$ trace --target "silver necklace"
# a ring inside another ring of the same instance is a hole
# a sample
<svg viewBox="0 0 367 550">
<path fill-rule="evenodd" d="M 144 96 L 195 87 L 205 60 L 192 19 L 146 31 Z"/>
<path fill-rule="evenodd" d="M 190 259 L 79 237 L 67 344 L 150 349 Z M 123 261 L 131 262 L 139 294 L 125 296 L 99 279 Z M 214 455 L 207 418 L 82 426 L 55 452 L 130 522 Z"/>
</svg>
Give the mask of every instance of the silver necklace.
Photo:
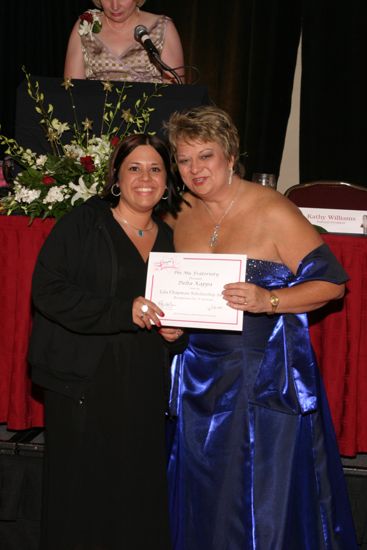
<svg viewBox="0 0 367 550">
<path fill-rule="evenodd" d="M 216 246 L 219 237 L 219 233 L 221 225 L 224 219 L 231 209 L 236 201 L 239 191 L 239 186 L 234 197 L 231 201 L 218 221 L 214 217 L 211 211 L 203 199 L 203 203 L 207 210 L 215 225 L 214 226 L 213 231 L 209 239 L 209 245 L 211 249 Z"/>
<path fill-rule="evenodd" d="M 124 218 L 118 216 L 115 211 L 115 216 L 117 219 L 117 221 L 121 221 L 124 225 L 131 227 L 136 230 L 139 237 L 143 237 L 145 232 L 148 232 L 152 230 L 155 226 L 155 224 L 153 220 L 151 220 L 151 225 L 146 227 L 147 228 L 140 228 L 131 223 L 127 220 Z"/>
</svg>

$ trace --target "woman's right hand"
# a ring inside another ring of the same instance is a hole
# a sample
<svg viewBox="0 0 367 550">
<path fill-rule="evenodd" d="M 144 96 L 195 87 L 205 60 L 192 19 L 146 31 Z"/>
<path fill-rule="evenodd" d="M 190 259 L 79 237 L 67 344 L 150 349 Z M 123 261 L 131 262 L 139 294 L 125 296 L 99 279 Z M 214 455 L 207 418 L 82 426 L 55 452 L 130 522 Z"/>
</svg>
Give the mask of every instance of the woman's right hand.
<svg viewBox="0 0 367 550">
<path fill-rule="evenodd" d="M 146 328 L 149 330 L 151 329 L 153 324 L 160 328 L 161 324 L 159 317 L 164 317 L 164 312 L 153 302 L 144 297 L 140 296 L 133 301 L 132 312 L 132 318 L 134 323 L 143 329 Z"/>
<path fill-rule="evenodd" d="M 185 332 L 181 329 L 176 327 L 164 327 L 160 328 L 159 333 L 167 342 L 172 343 L 179 339 L 183 334 Z"/>
</svg>

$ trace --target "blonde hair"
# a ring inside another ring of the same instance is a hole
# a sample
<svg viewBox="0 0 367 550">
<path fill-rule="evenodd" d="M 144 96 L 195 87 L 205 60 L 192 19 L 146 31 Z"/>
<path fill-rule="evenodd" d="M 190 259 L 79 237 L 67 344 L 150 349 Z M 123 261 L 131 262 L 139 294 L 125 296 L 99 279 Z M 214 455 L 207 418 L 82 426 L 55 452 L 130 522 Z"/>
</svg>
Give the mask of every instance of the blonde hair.
<svg viewBox="0 0 367 550">
<path fill-rule="evenodd" d="M 95 6 L 101 9 L 102 9 L 102 5 L 101 0 L 92 0 Z M 137 7 L 142 7 L 145 2 L 145 0 L 136 0 L 136 3 Z"/>
<path fill-rule="evenodd" d="M 178 140 L 196 140 L 204 142 L 209 142 L 213 141 L 219 144 L 222 148 L 227 159 L 233 158 L 236 171 L 238 172 L 239 150 L 239 137 L 238 132 L 230 116 L 223 110 L 214 106 L 198 106 L 183 112 L 173 112 L 165 126 L 170 144 L 174 154 L 176 154 Z"/>
</svg>

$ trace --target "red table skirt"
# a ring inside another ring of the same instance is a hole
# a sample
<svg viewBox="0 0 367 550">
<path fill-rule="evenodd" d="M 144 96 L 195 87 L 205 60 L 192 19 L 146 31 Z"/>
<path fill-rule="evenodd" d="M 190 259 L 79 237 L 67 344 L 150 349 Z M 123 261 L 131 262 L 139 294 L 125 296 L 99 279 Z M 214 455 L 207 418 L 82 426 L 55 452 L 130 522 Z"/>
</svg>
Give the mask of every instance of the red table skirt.
<svg viewBox="0 0 367 550">
<path fill-rule="evenodd" d="M 343 301 L 335 302 L 310 315 L 312 340 L 326 388 L 341 454 L 347 456 L 353 456 L 358 452 L 367 452 L 367 336 L 365 328 L 367 320 L 367 238 L 327 234 L 322 236 L 351 277 L 347 285 L 347 293 Z M 53 220 L 36 220 L 29 226 L 29 218 L 21 216 L 0 216 L 0 266 L 1 270 L 0 303 L 0 422 L 7 423 L 9 429 L 19 430 L 43 425 L 43 409 L 41 397 L 31 383 L 29 375 L 29 367 L 26 360 L 28 343 L 31 326 L 31 277 L 40 247 L 54 224 Z"/>
<path fill-rule="evenodd" d="M 37 255 L 44 241 L 54 224 L 54 219 L 41 220 L 36 218 L 30 226 L 28 217 L 20 216 L 0 216 L 0 271 L 1 275 L 0 296 L 0 403 L 0 422 L 8 423 L 8 428 L 16 430 L 29 428 L 35 426 L 43 426 L 43 407 L 41 398 L 37 393 L 37 389 L 32 387 L 29 375 L 29 367 L 26 359 L 31 323 L 31 280 Z"/>
<path fill-rule="evenodd" d="M 353 456 L 358 453 L 367 451 L 367 281 L 367 237 L 325 234 L 323 238 L 347 272 L 349 276 L 345 298 L 341 301 L 330 303 L 325 307 L 309 315 L 311 337 L 326 389 L 341 454 L 345 456 Z"/>
</svg>

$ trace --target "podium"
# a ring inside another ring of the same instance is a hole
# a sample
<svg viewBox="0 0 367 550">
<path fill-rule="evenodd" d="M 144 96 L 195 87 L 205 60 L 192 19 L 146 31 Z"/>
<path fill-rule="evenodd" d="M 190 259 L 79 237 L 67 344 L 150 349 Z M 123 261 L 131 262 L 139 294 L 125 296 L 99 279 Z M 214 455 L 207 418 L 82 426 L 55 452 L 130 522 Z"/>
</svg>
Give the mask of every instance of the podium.
<svg viewBox="0 0 367 550">
<path fill-rule="evenodd" d="M 87 118 L 93 121 L 92 133 L 98 136 L 101 132 L 102 116 L 106 95 L 101 81 L 83 80 L 72 80 L 71 92 L 73 97 L 72 103 L 69 93 L 62 85 L 63 78 L 55 78 L 31 76 L 32 83 L 38 82 L 40 91 L 44 94 L 46 108 L 50 103 L 54 108 L 54 116 L 62 122 L 68 122 L 71 128 L 75 122 L 75 116 L 79 124 Z M 172 112 L 210 103 L 207 87 L 200 85 L 157 85 L 150 83 L 111 82 L 113 89 L 108 95 L 108 102 L 116 105 L 117 99 L 116 88 L 121 88 L 125 83 L 126 89 L 126 98 L 121 109 L 134 111 L 134 106 L 137 100 L 142 98 L 144 93 L 151 96 L 158 86 L 157 94 L 161 97 L 152 97 L 146 105 L 154 109 L 151 113 L 147 131 L 152 131 L 164 138 L 163 124 L 169 117 Z M 27 82 L 25 79 L 17 88 L 16 107 L 15 137 L 19 144 L 39 154 L 50 152 L 50 147 L 47 141 L 40 123 L 41 116 L 35 111 L 35 102 L 27 93 Z M 65 132 L 65 144 L 70 140 L 71 132 Z M 76 109 L 73 109 L 73 101 Z"/>
</svg>

